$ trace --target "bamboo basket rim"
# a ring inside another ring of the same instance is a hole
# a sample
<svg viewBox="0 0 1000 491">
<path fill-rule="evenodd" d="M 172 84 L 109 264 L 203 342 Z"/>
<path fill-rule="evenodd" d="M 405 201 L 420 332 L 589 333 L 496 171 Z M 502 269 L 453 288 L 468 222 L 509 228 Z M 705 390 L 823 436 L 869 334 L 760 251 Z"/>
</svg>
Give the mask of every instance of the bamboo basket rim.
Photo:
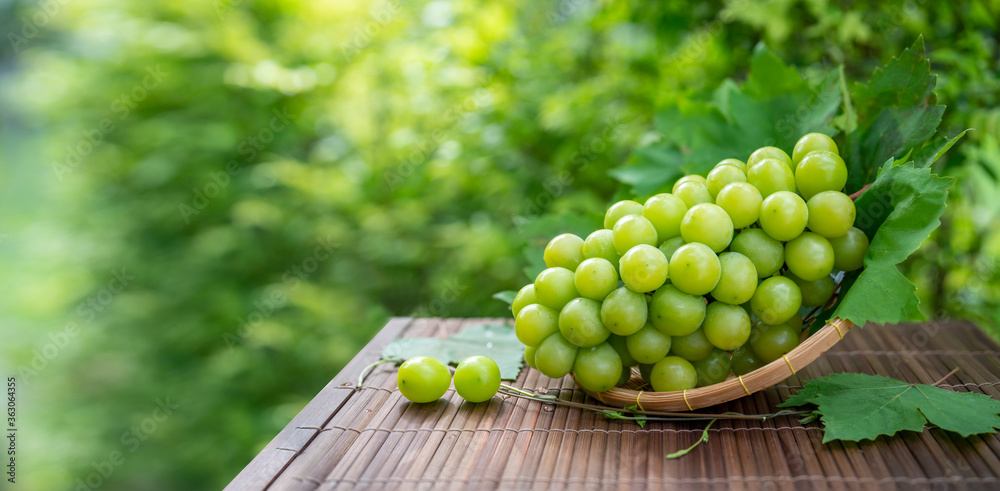
<svg viewBox="0 0 1000 491">
<path fill-rule="evenodd" d="M 617 407 L 625 407 L 635 405 L 645 410 L 672 411 L 688 411 L 728 402 L 754 393 L 772 386 L 791 376 L 811 363 L 842 339 L 856 325 L 848 320 L 836 319 L 830 321 L 814 334 L 809 336 L 790 352 L 782 357 L 745 375 L 732 377 L 724 381 L 708 386 L 681 391 L 664 392 L 642 391 L 616 387 L 602 393 L 598 393 L 583 389 L 588 394 L 606 405 Z"/>
</svg>

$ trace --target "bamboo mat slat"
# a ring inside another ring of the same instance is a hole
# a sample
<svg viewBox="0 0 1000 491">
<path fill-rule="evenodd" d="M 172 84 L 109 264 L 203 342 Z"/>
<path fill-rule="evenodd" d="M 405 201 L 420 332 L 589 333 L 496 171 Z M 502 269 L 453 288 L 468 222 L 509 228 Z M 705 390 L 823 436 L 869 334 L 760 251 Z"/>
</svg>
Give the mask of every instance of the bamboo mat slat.
<svg viewBox="0 0 1000 491">
<path fill-rule="evenodd" d="M 397 392 L 394 367 L 382 364 L 369 375 L 362 390 L 353 388 L 359 373 L 395 337 L 444 337 L 472 323 L 510 323 L 499 319 L 400 319 L 393 319 L 236 478 L 226 489 L 323 490 L 356 489 L 632 489 L 659 488 L 761 490 L 833 489 L 848 490 L 1000 489 L 1000 437 L 991 434 L 964 439 L 937 429 L 862 442 L 822 442 L 822 430 L 817 424 L 801 425 L 795 416 L 779 417 L 765 421 L 721 420 L 709 428 L 709 441 L 680 459 L 666 459 L 664 455 L 689 446 L 700 438 L 706 422 L 649 422 L 643 429 L 632 421 L 612 420 L 592 412 L 500 396 L 481 404 L 467 404 L 451 388 L 439 402 L 421 405 L 409 403 Z M 858 328 L 819 359 L 786 380 L 764 391 L 703 411 L 714 412 L 769 413 L 808 380 L 840 371 L 877 374 L 917 383 L 932 383 L 955 367 L 962 368 L 941 387 L 985 394 L 1000 400 L 1000 347 L 973 325 L 962 321 Z M 568 377 L 555 381 L 525 367 L 514 385 L 531 389 L 543 388 L 562 399 L 595 403 Z"/>
</svg>

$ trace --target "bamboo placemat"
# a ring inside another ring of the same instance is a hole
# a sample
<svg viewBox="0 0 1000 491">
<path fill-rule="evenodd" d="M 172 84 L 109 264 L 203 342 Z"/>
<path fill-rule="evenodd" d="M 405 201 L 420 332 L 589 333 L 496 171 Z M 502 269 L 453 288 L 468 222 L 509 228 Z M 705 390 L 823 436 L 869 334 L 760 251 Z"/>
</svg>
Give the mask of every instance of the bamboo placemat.
<svg viewBox="0 0 1000 491">
<path fill-rule="evenodd" d="M 643 429 L 631 421 L 611 420 L 592 412 L 500 396 L 480 405 L 466 403 L 451 390 L 437 403 L 420 405 L 408 403 L 396 389 L 394 368 L 389 364 L 375 368 L 360 391 L 353 388 L 361 369 L 377 358 L 380 349 L 394 337 L 445 336 L 468 324 L 507 321 L 492 319 L 394 319 L 258 456 L 226 489 L 459 489 L 639 489 L 653 487 L 700 489 L 1000 489 L 1000 438 L 994 435 L 964 439 L 937 429 L 860 443 L 838 442 L 822 444 L 822 431 L 816 423 L 802 426 L 794 415 L 765 421 L 719 420 L 709 429 L 710 440 L 680 459 L 666 460 L 664 455 L 692 445 L 700 436 L 706 422 L 648 422 Z M 818 360 L 777 386 L 701 412 L 769 413 L 806 380 L 841 371 L 877 374 L 912 382 L 931 383 L 958 366 L 962 369 L 941 386 L 955 390 L 980 392 L 1000 400 L 1000 347 L 967 321 L 858 328 Z M 568 377 L 555 381 L 526 368 L 514 386 L 542 388 L 569 400 L 593 402 Z"/>
</svg>

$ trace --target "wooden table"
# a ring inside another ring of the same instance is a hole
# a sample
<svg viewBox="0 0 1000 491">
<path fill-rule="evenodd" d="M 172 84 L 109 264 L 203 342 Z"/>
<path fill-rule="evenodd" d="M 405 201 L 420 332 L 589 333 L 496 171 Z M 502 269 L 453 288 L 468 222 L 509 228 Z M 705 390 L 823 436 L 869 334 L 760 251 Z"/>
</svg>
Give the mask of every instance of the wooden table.
<svg viewBox="0 0 1000 491">
<path fill-rule="evenodd" d="M 396 337 L 445 336 L 470 323 L 510 321 L 495 319 L 397 319 L 393 320 L 296 416 L 226 489 L 290 489 L 299 490 L 365 488 L 395 489 L 436 488 L 543 489 L 681 487 L 687 489 L 999 489 L 1000 481 L 1000 437 L 993 435 L 963 439 L 936 428 L 862 443 L 821 443 L 822 429 L 815 423 L 801 426 L 795 417 L 780 417 L 762 422 L 731 420 L 717 421 L 711 428 L 709 441 L 678 460 L 666 460 L 663 455 L 690 445 L 701 436 L 705 422 L 649 423 L 642 429 L 632 421 L 611 420 L 591 412 L 499 396 L 483 404 L 467 404 L 451 390 L 435 404 L 410 404 L 396 389 L 394 366 L 377 366 L 360 391 L 353 388 L 362 369 L 377 358 L 382 347 Z M 805 380 L 840 371 L 879 374 L 912 382 L 931 383 L 957 366 L 962 369 L 941 386 L 952 390 L 980 392 L 1000 400 L 1000 347 L 969 322 L 942 322 L 854 329 L 842 342 L 797 375 L 772 388 L 715 408 L 713 412 L 769 413 Z M 525 367 L 515 385 L 530 388 L 545 387 L 564 398 L 582 402 L 588 398 L 569 377 L 555 381 Z"/>
</svg>

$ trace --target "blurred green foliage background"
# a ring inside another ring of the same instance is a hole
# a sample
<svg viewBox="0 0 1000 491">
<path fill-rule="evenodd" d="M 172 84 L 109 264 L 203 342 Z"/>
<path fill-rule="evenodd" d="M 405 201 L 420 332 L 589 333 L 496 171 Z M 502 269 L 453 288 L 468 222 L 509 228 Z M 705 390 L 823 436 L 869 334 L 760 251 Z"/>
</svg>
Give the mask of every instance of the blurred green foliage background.
<svg viewBox="0 0 1000 491">
<path fill-rule="evenodd" d="M 1000 84 L 997 37 L 1000 1 L 904 2 L 794 0 L 683 2 L 510 1 L 404 1 L 212 0 L 201 2 L 98 0 L 0 0 L 0 217 L 0 317 L 0 371 L 18 376 L 22 424 L 19 477 L 28 489 L 210 489 L 223 487 L 393 315 L 503 316 L 507 310 L 490 295 L 521 286 L 531 261 L 521 250 L 559 232 L 593 228 L 611 201 L 628 194 L 607 171 L 634 162 L 633 149 L 658 139 L 651 123 L 657 108 L 701 96 L 727 79 L 744 77 L 751 51 L 761 42 L 808 75 L 842 64 L 849 80 L 861 80 L 923 33 L 937 81 L 938 102 L 948 105 L 941 135 L 974 128 L 935 168 L 959 178 L 941 228 L 903 268 L 917 285 L 929 318 L 970 318 L 997 337 L 1000 320 Z M 115 451 L 123 458 L 106 477 L 97 472 Z"/>
</svg>

